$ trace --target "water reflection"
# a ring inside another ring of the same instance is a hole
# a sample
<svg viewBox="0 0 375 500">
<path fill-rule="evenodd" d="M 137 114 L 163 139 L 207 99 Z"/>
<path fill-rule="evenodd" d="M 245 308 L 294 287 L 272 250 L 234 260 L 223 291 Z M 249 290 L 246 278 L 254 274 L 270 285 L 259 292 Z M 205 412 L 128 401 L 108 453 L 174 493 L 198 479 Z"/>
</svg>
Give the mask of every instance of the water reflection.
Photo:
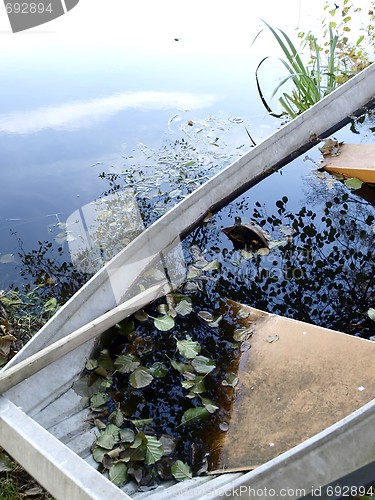
<svg viewBox="0 0 375 500">
<path fill-rule="evenodd" d="M 197 94 L 185 92 L 165 92 L 139 91 L 137 92 L 126 92 L 106 97 L 93 99 L 88 101 L 74 101 L 55 106 L 42 107 L 28 111 L 4 114 L 0 115 L 0 132 L 12 134 L 28 134 L 40 132 L 46 129 L 61 129 L 67 131 L 72 131 L 91 126 L 97 122 L 108 120 L 115 114 L 128 109 L 136 109 L 145 110 L 186 109 L 195 110 L 211 106 L 218 100 L 217 96 L 206 94 Z"/>
</svg>

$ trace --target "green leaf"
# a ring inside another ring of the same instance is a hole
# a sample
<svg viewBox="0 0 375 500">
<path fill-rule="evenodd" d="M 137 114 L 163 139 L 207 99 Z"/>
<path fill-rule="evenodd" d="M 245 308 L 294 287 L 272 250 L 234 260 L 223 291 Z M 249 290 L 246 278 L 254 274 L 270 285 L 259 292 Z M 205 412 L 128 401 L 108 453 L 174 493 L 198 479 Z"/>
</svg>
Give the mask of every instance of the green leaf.
<svg viewBox="0 0 375 500">
<path fill-rule="evenodd" d="M 93 457 L 96 462 L 101 463 L 103 460 L 104 456 L 108 451 L 109 450 L 98 446 L 95 446 L 92 450 Z"/>
<path fill-rule="evenodd" d="M 103 349 L 100 353 L 100 355 L 98 359 L 98 365 L 103 368 L 107 370 L 112 371 L 114 367 L 113 362 L 110 356 L 108 349 Z"/>
<path fill-rule="evenodd" d="M 146 465 L 150 465 L 153 464 L 161 458 L 164 452 L 163 444 L 156 437 L 152 436 L 146 435 L 146 441 L 147 439 L 146 448 L 146 457 L 145 461 Z"/>
<path fill-rule="evenodd" d="M 129 462 L 144 461 L 146 452 L 145 447 L 144 445 L 141 446 L 135 449 L 130 447 L 125 450 L 121 455 L 121 459 L 126 462 Z"/>
<path fill-rule="evenodd" d="M 90 370 L 95 370 L 98 366 L 98 361 L 95 359 L 88 359 L 85 366 L 87 370 L 92 371 Z"/>
<path fill-rule="evenodd" d="M 167 315 L 163 315 L 163 316 L 154 319 L 154 324 L 157 329 L 161 331 L 167 331 L 173 328 L 175 324 L 174 320 L 171 316 Z"/>
<path fill-rule="evenodd" d="M 171 470 L 171 472 L 173 476 L 177 481 L 181 481 L 185 480 L 193 478 L 192 477 L 192 472 L 188 464 L 185 463 L 180 460 L 178 460 L 172 465 Z"/>
<path fill-rule="evenodd" d="M 107 450 L 111 450 L 116 443 L 116 439 L 114 435 L 112 434 L 102 434 L 97 438 L 96 442 L 97 446 L 98 446 Z"/>
<path fill-rule="evenodd" d="M 204 406 L 206 408 L 208 412 L 212 414 L 213 413 L 220 408 L 212 403 L 214 402 L 207 398 L 203 398 L 201 399 Z"/>
<path fill-rule="evenodd" d="M 199 343 L 195 341 L 192 340 L 190 336 L 186 335 L 186 340 L 177 340 L 177 348 L 180 354 L 186 359 L 192 359 L 196 357 L 200 352 L 201 351 L 201 347 Z"/>
<path fill-rule="evenodd" d="M 57 306 L 57 302 L 56 298 L 52 298 L 45 302 L 44 307 L 44 311 L 47 312 L 55 310 Z"/>
<path fill-rule="evenodd" d="M 206 271 L 219 270 L 221 266 L 219 261 L 215 259 L 207 264 L 201 269 L 204 271 Z"/>
<path fill-rule="evenodd" d="M 185 372 L 194 373 L 194 370 L 191 365 L 189 365 L 172 360 L 171 359 L 171 363 L 172 367 L 181 373 L 184 374 Z"/>
<path fill-rule="evenodd" d="M 118 462 L 114 464 L 113 464 L 109 470 L 109 477 L 110 481 L 114 483 L 115 485 L 119 486 L 125 483 L 127 479 L 127 469 L 126 465 L 122 462 Z"/>
<path fill-rule="evenodd" d="M 371 320 L 375 321 L 375 310 L 374 308 L 370 308 L 367 312 L 368 315 Z"/>
<path fill-rule="evenodd" d="M 225 386 L 235 387 L 238 383 L 238 376 L 234 373 L 229 373 L 227 376 L 226 380 L 224 380 L 222 381 L 222 385 Z"/>
<path fill-rule="evenodd" d="M 193 309 L 192 304 L 186 300 L 182 299 L 177 305 L 176 304 L 175 311 L 182 316 L 185 316 L 191 313 Z"/>
<path fill-rule="evenodd" d="M 116 360 L 114 364 L 115 369 L 121 373 L 130 373 L 134 371 L 140 364 L 140 359 L 136 356 L 132 354 L 126 353 L 128 354 L 119 355 Z"/>
<path fill-rule="evenodd" d="M 241 328 L 234 331 L 233 336 L 234 340 L 241 342 L 248 340 L 252 335 L 253 333 L 253 328 L 251 327 L 247 328 Z"/>
<path fill-rule="evenodd" d="M 98 394 L 94 394 L 90 399 L 90 405 L 92 408 L 96 408 L 105 404 L 108 400 L 108 395 L 104 393 L 96 393 Z"/>
<path fill-rule="evenodd" d="M 184 425 L 196 419 L 203 419 L 210 415 L 210 412 L 203 406 L 201 407 L 187 409 L 182 416 L 181 421 L 181 425 Z"/>
<path fill-rule="evenodd" d="M 150 367 L 150 371 L 153 377 L 158 378 L 162 378 L 166 375 L 168 371 L 168 367 L 164 364 L 161 362 L 156 362 Z"/>
<path fill-rule="evenodd" d="M 138 321 L 143 322 L 147 320 L 148 319 L 148 315 L 143 309 L 139 311 L 137 311 L 134 315 L 134 316 Z"/>
<path fill-rule="evenodd" d="M 117 426 L 117 427 L 121 427 L 121 426 L 124 422 L 124 417 L 122 412 L 118 409 L 111 413 L 108 418 L 109 422 Z"/>
<path fill-rule="evenodd" d="M 349 189 L 356 190 L 361 188 L 363 183 L 362 181 L 356 178 L 349 178 L 344 181 L 345 184 Z"/>
<path fill-rule="evenodd" d="M 197 372 L 206 374 L 211 372 L 211 371 L 215 369 L 216 366 L 214 362 L 210 359 L 204 356 L 198 356 L 192 360 L 192 365 Z"/>
<path fill-rule="evenodd" d="M 129 379 L 130 385 L 135 388 L 142 388 L 148 386 L 153 381 L 153 377 L 149 369 L 144 367 L 140 367 L 135 370 L 134 370 Z"/>
<path fill-rule="evenodd" d="M 128 428 L 126 428 L 120 430 L 119 435 L 120 441 L 124 443 L 130 443 L 134 442 L 135 436 L 135 435 L 134 431 Z"/>
</svg>

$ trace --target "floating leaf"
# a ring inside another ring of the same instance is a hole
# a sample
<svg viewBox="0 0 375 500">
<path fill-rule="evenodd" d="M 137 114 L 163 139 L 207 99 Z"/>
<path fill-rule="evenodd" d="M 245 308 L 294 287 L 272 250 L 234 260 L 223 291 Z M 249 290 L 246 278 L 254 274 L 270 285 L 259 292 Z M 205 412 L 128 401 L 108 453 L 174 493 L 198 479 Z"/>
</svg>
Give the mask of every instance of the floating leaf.
<svg viewBox="0 0 375 500">
<path fill-rule="evenodd" d="M 222 385 L 224 386 L 228 386 L 235 387 L 238 383 L 238 376 L 234 373 L 229 373 L 226 378 L 226 379 L 222 381 Z"/>
<path fill-rule="evenodd" d="M 96 408 L 105 404 L 108 400 L 108 395 L 104 393 L 96 393 L 98 394 L 94 394 L 90 399 L 90 404 L 92 408 Z"/>
<path fill-rule="evenodd" d="M 171 472 L 174 478 L 178 481 L 182 481 L 193 478 L 192 477 L 192 472 L 188 464 L 185 463 L 180 460 L 178 460 L 172 465 L 171 470 Z"/>
<path fill-rule="evenodd" d="M 168 367 L 164 364 L 161 362 L 156 362 L 150 367 L 150 371 L 153 377 L 158 378 L 162 378 L 166 375 L 168 371 Z"/>
<path fill-rule="evenodd" d="M 166 304 L 162 303 L 164 304 L 159 304 L 157 308 L 158 312 L 163 315 L 165 315 L 167 314 L 169 309 L 167 304 Z"/>
<path fill-rule="evenodd" d="M 203 419 L 209 416 L 210 414 L 208 410 L 203 406 L 202 407 L 192 408 L 189 409 L 185 411 L 181 419 L 181 425 L 184 425 L 195 419 Z"/>
<path fill-rule="evenodd" d="M 202 398 L 202 402 L 204 406 L 207 410 L 208 412 L 212 414 L 213 413 L 217 410 L 219 409 L 219 407 L 213 404 L 213 403 L 210 399 L 206 398 Z"/>
<path fill-rule="evenodd" d="M 233 334 L 234 341 L 235 340 L 239 342 L 247 341 L 252 335 L 253 333 L 253 327 L 247 327 L 249 328 L 244 328 L 236 329 Z"/>
<path fill-rule="evenodd" d="M 163 455 L 169 455 L 173 453 L 175 449 L 176 445 L 176 440 L 172 437 L 168 435 L 161 435 L 160 438 L 160 442 L 162 443 L 163 447 Z"/>
<path fill-rule="evenodd" d="M 225 422 L 223 422 L 219 424 L 219 427 L 221 431 L 226 432 L 228 431 L 229 427 L 229 425 Z"/>
<path fill-rule="evenodd" d="M 196 278 L 202 275 L 202 271 L 194 266 L 189 266 L 187 274 L 187 279 L 191 279 Z"/>
<path fill-rule="evenodd" d="M 356 190 L 361 188 L 363 183 L 362 181 L 356 178 L 349 178 L 344 181 L 345 184 L 349 189 Z"/>
<path fill-rule="evenodd" d="M 222 319 L 222 315 L 218 315 L 220 316 L 215 317 L 212 322 L 209 323 L 209 326 L 212 328 L 218 328 L 219 324 L 220 323 Z"/>
<path fill-rule="evenodd" d="M 117 426 L 117 427 L 121 427 L 121 426 L 124 422 L 124 417 L 122 412 L 118 409 L 111 413 L 108 418 L 109 422 Z"/>
<path fill-rule="evenodd" d="M 238 310 L 237 315 L 239 318 L 244 319 L 248 318 L 250 314 L 250 312 L 247 308 L 243 307 Z"/>
<path fill-rule="evenodd" d="M 92 450 L 93 457 L 96 462 L 101 463 L 103 460 L 104 456 L 108 451 L 107 449 L 97 446 L 95 446 Z"/>
<path fill-rule="evenodd" d="M 262 256 L 268 255 L 270 253 L 270 249 L 266 247 L 262 248 L 261 248 L 256 251 L 256 254 Z"/>
<path fill-rule="evenodd" d="M 196 357 L 200 352 L 201 351 L 201 347 L 199 343 L 197 342 L 192 340 L 190 336 L 186 336 L 186 340 L 177 340 L 177 348 L 180 354 L 186 359 L 192 359 Z"/>
<path fill-rule="evenodd" d="M 45 302 L 44 306 L 44 310 L 45 312 L 49 312 L 55 310 L 57 306 L 57 302 L 56 298 L 52 298 Z"/>
<path fill-rule="evenodd" d="M 211 372 L 211 371 L 215 369 L 216 366 L 214 362 L 210 359 L 204 356 L 199 355 L 192 360 L 192 365 L 197 372 L 206 374 Z"/>
<path fill-rule="evenodd" d="M 133 371 L 133 372 L 130 376 L 129 381 L 130 385 L 135 388 L 142 388 L 148 386 L 153 381 L 153 377 L 149 369 L 144 367 L 140 367 Z"/>
<path fill-rule="evenodd" d="M 130 447 L 125 450 L 121 455 L 123 461 L 127 462 L 144 461 L 146 452 L 145 447 L 144 445 L 141 446 L 135 449 Z"/>
<path fill-rule="evenodd" d="M 206 311 L 199 311 L 197 314 L 200 318 L 207 322 L 213 322 L 213 316 L 210 312 Z"/>
<path fill-rule="evenodd" d="M 368 315 L 371 320 L 375 321 L 375 310 L 374 308 L 370 308 L 367 312 Z"/>
<path fill-rule="evenodd" d="M 279 227 L 279 231 L 286 236 L 291 236 L 295 233 L 295 229 L 293 227 L 284 225 L 282 225 Z"/>
<path fill-rule="evenodd" d="M 154 324 L 157 329 L 161 331 L 167 331 L 173 328 L 175 324 L 174 320 L 172 317 L 168 315 L 164 315 L 154 320 Z"/>
<path fill-rule="evenodd" d="M 95 359 L 88 359 L 85 366 L 87 370 L 92 371 L 90 370 L 95 370 L 98 366 L 98 361 Z"/>
<path fill-rule="evenodd" d="M 265 339 L 268 343 L 272 343 L 279 340 L 279 336 L 277 335 L 273 335 L 269 336 Z"/>
<path fill-rule="evenodd" d="M 243 248 L 240 252 L 242 257 L 246 260 L 251 260 L 254 256 L 253 252 L 244 250 Z"/>
<path fill-rule="evenodd" d="M 215 259 L 207 264 L 201 269 L 204 271 L 208 271 L 219 270 L 221 266 L 220 262 L 219 261 Z"/>
<path fill-rule="evenodd" d="M 131 443 L 133 442 L 135 438 L 135 434 L 134 431 L 128 428 L 126 428 L 120 430 L 119 435 L 120 441 L 126 443 Z"/>
<path fill-rule="evenodd" d="M 153 464 L 161 458 L 164 452 L 163 444 L 156 437 L 152 436 L 146 435 L 146 441 L 147 439 L 146 448 L 146 457 L 145 461 L 146 465 L 150 465 Z"/>
<path fill-rule="evenodd" d="M 98 359 L 98 365 L 103 368 L 107 370 L 112 371 L 114 368 L 113 362 L 108 350 L 109 349 L 103 349 L 100 353 L 100 355 Z"/>
<path fill-rule="evenodd" d="M 137 428 L 145 426 L 150 424 L 154 421 L 153 420 L 152 418 L 148 418 L 144 419 L 138 419 L 132 420 L 132 422 Z"/>
<path fill-rule="evenodd" d="M 130 373 L 134 371 L 135 369 L 139 367 L 140 363 L 140 359 L 136 356 L 132 354 L 126 353 L 128 354 L 119 355 L 116 360 L 114 364 L 115 369 L 121 373 Z"/>
<path fill-rule="evenodd" d="M 194 373 L 194 370 L 191 365 L 189 365 L 172 360 L 171 359 L 171 363 L 172 367 L 178 371 L 183 374 L 186 372 Z"/>
<path fill-rule="evenodd" d="M 122 462 L 118 462 L 114 464 L 113 464 L 109 470 L 109 478 L 111 482 L 118 486 L 122 485 L 126 481 L 127 477 L 127 469 L 126 465 Z"/>
<path fill-rule="evenodd" d="M 144 310 L 140 310 L 135 313 L 134 316 L 137 320 L 143 322 L 147 320 L 149 316 L 148 315 Z"/>
<path fill-rule="evenodd" d="M 111 450 L 114 446 L 118 440 L 115 435 L 111 433 L 107 433 L 104 431 L 96 440 L 96 445 L 107 450 Z"/>
<path fill-rule="evenodd" d="M 191 313 L 193 309 L 192 304 L 189 302 L 185 300 L 182 300 L 176 305 L 175 310 L 179 315 L 185 316 Z"/>
</svg>

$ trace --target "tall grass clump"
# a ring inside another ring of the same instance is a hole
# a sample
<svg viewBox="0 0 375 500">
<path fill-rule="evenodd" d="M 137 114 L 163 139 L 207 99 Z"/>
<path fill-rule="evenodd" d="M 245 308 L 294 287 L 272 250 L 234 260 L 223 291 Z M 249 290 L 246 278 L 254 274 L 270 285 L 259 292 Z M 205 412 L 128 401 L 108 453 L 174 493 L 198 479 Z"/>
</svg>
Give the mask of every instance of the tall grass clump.
<svg viewBox="0 0 375 500">
<path fill-rule="evenodd" d="M 366 31 L 354 40 L 350 41 L 352 14 L 357 14 L 362 12 L 361 7 L 356 8 L 348 0 L 344 0 L 342 8 L 329 9 L 328 1 L 323 9 L 328 12 L 328 16 L 322 21 L 323 27 L 322 42 L 311 32 L 299 32 L 300 46 L 297 48 L 288 35 L 280 29 L 270 26 L 267 22 L 263 21 L 275 39 L 283 55 L 279 59 L 287 71 L 272 93 L 271 99 L 276 96 L 283 110 L 281 114 L 274 113 L 265 98 L 261 88 L 259 77 L 259 71 L 269 56 L 262 59 L 257 68 L 255 74 L 258 91 L 263 104 L 271 115 L 279 117 L 286 115 L 293 118 L 307 109 L 334 90 L 339 85 L 370 64 L 370 55 L 375 44 L 373 31 L 374 13 L 371 9 L 368 13 L 369 18 L 367 28 L 361 28 Z M 370 2 L 375 7 L 375 1 Z"/>
</svg>

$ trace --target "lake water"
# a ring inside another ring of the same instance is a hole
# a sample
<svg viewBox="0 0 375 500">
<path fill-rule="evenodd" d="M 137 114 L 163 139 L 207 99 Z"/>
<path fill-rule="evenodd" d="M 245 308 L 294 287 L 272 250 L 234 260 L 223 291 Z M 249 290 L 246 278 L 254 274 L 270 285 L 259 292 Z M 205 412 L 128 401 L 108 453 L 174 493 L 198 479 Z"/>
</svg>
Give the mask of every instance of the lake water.
<svg viewBox="0 0 375 500">
<path fill-rule="evenodd" d="M 205 176 L 210 175 L 248 150 L 251 146 L 246 129 L 257 143 L 280 126 L 280 121 L 267 115 L 258 97 L 254 75 L 256 66 L 263 57 L 276 54 L 275 44 L 270 35 L 264 33 L 252 44 L 256 35 L 263 27 L 261 18 L 291 34 L 297 29 L 304 30 L 321 22 L 323 1 L 310 6 L 307 1 L 290 1 L 286 13 L 278 2 L 270 0 L 265 7 L 240 1 L 234 6 L 194 1 L 186 7 L 167 0 L 152 4 L 144 1 L 130 6 L 118 0 L 107 3 L 93 0 L 88 7 L 80 4 L 68 14 L 44 26 L 16 34 L 10 33 L 6 18 L 0 20 L 1 57 L 0 134 L 1 193 L 0 202 L 0 289 L 31 283 L 41 285 L 49 284 L 48 294 L 55 294 L 54 281 L 62 277 L 53 275 L 53 266 L 35 269 L 42 262 L 69 259 L 68 244 L 60 234 L 68 217 L 109 190 L 108 176 L 127 169 L 136 173 L 142 169 L 172 169 L 173 153 L 184 144 L 196 149 L 186 156 L 186 163 L 193 161 L 192 174 L 199 164 Z M 280 174 L 276 174 L 251 192 L 251 199 L 268 206 L 285 195 L 289 200 L 289 210 L 297 210 L 314 200 L 301 194 L 314 165 L 301 159 Z M 277 61 L 272 60 L 262 75 L 265 91 L 270 93 L 280 77 Z M 347 128 L 338 134 L 340 140 L 370 142 L 368 126 L 361 135 L 354 134 Z M 230 224 L 234 211 L 232 204 L 222 217 L 221 225 Z M 23 256 L 33 255 L 26 265 Z M 62 256 L 55 248 L 62 246 Z M 170 189 L 164 181 L 163 191 Z M 319 157 L 316 149 L 311 156 Z"/>
</svg>

